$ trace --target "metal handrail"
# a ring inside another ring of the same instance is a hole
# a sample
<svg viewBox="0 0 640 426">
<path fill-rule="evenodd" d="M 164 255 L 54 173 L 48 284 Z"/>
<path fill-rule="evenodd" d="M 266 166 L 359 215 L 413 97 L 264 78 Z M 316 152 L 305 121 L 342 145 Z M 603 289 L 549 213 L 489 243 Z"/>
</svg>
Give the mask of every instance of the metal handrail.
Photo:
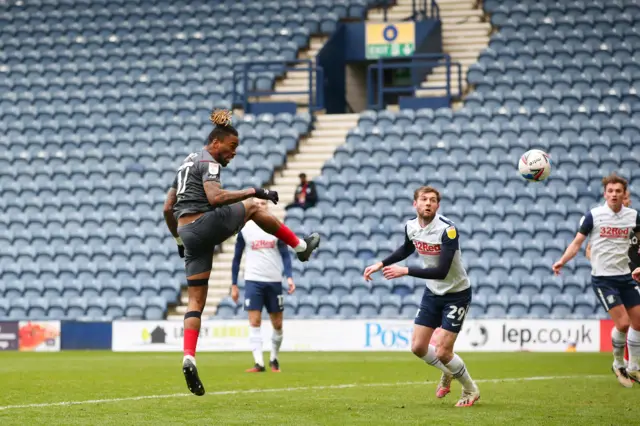
<svg viewBox="0 0 640 426">
<path fill-rule="evenodd" d="M 458 88 L 457 97 L 461 97 L 462 93 L 462 68 L 460 62 L 452 62 L 451 57 L 447 54 L 435 53 L 427 53 L 423 54 L 416 54 L 405 58 L 404 62 L 398 62 L 398 58 L 380 58 L 373 64 L 369 65 L 367 72 L 368 100 L 369 108 L 376 109 L 384 109 L 383 95 L 386 93 L 414 93 L 417 87 L 414 83 L 410 86 L 396 87 L 384 87 L 383 73 L 384 69 L 411 68 L 412 82 L 415 81 L 414 77 L 413 70 L 417 68 L 434 68 L 442 66 L 446 66 L 447 70 L 446 74 L 447 78 L 445 86 L 424 88 L 421 90 L 439 90 L 446 89 L 448 97 L 452 95 L 451 82 L 451 68 L 456 66 L 458 73 Z M 373 84 L 373 78 L 372 74 L 374 69 L 378 71 L 377 80 L 377 87 L 374 91 Z M 395 63 L 388 61 L 396 59 Z"/>
<path fill-rule="evenodd" d="M 279 60 L 258 60 L 235 64 L 233 72 L 233 84 L 232 95 L 234 104 L 241 103 L 243 108 L 247 111 L 249 104 L 249 98 L 254 97 L 276 95 L 309 95 L 309 108 L 312 110 L 322 109 L 324 106 L 324 95 L 323 91 L 324 73 L 322 67 L 315 65 L 313 60 L 309 59 L 300 59 L 302 60 L 287 61 L 286 64 Z M 286 72 L 292 71 L 301 72 L 308 72 L 308 90 L 304 91 L 261 91 L 249 90 L 249 73 L 254 72 L 271 72 L 270 65 L 284 65 L 284 67 L 278 70 Z M 237 85 L 241 82 L 243 89 L 242 97 L 237 90 Z M 296 68 L 291 65 L 304 64 L 308 66 L 303 68 Z M 315 72 L 316 84 L 314 87 L 313 80 Z"/>
</svg>

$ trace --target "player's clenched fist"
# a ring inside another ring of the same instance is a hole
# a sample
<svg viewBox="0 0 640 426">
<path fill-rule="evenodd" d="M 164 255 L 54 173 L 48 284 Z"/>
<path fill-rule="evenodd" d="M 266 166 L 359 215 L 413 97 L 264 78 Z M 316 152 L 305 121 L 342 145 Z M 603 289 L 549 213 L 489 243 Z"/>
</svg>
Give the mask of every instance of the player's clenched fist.
<svg viewBox="0 0 640 426">
<path fill-rule="evenodd" d="M 372 280 L 371 275 L 376 272 L 380 271 L 383 267 L 382 261 L 375 264 L 368 266 L 365 270 L 363 275 L 365 280 L 366 281 L 370 281 Z"/>
<path fill-rule="evenodd" d="M 632 275 L 633 279 L 640 282 L 640 267 L 637 267 L 632 273 Z"/>
<path fill-rule="evenodd" d="M 279 200 L 279 196 L 277 192 L 275 191 L 265 189 L 261 188 L 254 188 L 255 190 L 255 197 L 261 199 L 263 199 L 271 201 L 275 204 L 277 204 Z"/>
</svg>

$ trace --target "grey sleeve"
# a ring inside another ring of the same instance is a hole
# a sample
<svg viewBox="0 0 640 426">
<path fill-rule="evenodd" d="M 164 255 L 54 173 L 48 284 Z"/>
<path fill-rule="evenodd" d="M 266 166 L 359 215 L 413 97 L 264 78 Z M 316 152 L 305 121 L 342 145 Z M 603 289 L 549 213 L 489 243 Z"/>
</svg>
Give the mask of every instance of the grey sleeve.
<svg viewBox="0 0 640 426">
<path fill-rule="evenodd" d="M 220 164 L 214 162 L 204 161 L 200 161 L 198 164 L 198 171 L 202 179 L 203 184 L 205 182 L 211 181 L 220 183 L 220 178 L 221 168 Z"/>
<path fill-rule="evenodd" d="M 177 173 L 176 176 L 175 176 L 173 181 L 170 187 L 171 190 L 171 188 L 173 189 L 177 189 Z"/>
</svg>

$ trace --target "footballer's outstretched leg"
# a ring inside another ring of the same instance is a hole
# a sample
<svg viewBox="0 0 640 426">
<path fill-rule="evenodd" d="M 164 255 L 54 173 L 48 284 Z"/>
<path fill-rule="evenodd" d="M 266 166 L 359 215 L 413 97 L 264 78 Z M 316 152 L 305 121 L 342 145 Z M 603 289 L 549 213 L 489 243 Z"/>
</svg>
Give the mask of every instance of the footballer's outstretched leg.
<svg viewBox="0 0 640 426">
<path fill-rule="evenodd" d="M 262 206 L 251 199 L 247 199 L 242 202 L 245 208 L 245 222 L 252 220 L 264 231 L 274 236 L 292 248 L 300 261 L 304 262 L 308 261 L 313 251 L 319 246 L 321 236 L 317 233 L 313 233 L 303 239 L 299 238 L 293 231 L 271 214 Z"/>
</svg>

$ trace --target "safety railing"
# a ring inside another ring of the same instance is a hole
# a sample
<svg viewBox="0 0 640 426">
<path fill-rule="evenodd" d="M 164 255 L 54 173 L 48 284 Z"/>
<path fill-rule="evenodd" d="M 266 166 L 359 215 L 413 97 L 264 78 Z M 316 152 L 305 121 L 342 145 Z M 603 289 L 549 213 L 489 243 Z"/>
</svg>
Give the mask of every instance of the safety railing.
<svg viewBox="0 0 640 426">
<path fill-rule="evenodd" d="M 411 19 L 415 20 L 424 19 L 440 19 L 440 10 L 436 0 L 412 0 L 412 12 Z M 381 0 L 375 5 L 383 9 L 383 18 L 386 23 L 387 20 L 388 7 L 391 7 L 392 0 Z"/>
<path fill-rule="evenodd" d="M 462 70 L 460 62 L 452 62 L 449 54 L 435 53 L 424 53 L 406 57 L 401 61 L 397 58 L 381 58 L 369 66 L 367 72 L 367 86 L 368 108 L 380 110 L 384 108 L 384 94 L 391 93 L 414 95 L 416 90 L 441 90 L 446 89 L 447 96 L 458 98 L 462 97 Z M 410 69 L 412 85 L 408 86 L 385 86 L 384 79 L 384 70 L 395 69 L 406 69 Z M 439 67 L 446 67 L 446 82 L 444 86 L 437 86 L 421 87 L 425 75 L 430 71 Z M 457 71 L 457 92 L 452 91 L 452 68 Z M 374 79 L 374 69 L 377 73 Z"/>
<path fill-rule="evenodd" d="M 272 101 L 283 102 L 291 101 L 291 97 L 307 96 L 308 101 L 307 105 L 311 111 L 319 110 L 324 108 L 324 94 L 323 90 L 324 74 L 322 67 L 316 66 L 312 59 L 304 59 L 285 62 L 274 60 L 265 60 L 253 61 L 236 64 L 234 68 L 232 97 L 234 105 L 241 106 L 244 110 L 248 110 L 250 98 L 256 98 L 273 97 Z M 308 84 L 305 91 L 285 91 L 269 89 L 260 89 L 257 85 L 257 79 L 268 79 L 272 76 L 282 75 L 286 73 L 306 73 L 308 77 Z M 307 65 L 302 68 L 296 65 Z M 240 86 L 243 90 L 238 90 Z"/>
</svg>

